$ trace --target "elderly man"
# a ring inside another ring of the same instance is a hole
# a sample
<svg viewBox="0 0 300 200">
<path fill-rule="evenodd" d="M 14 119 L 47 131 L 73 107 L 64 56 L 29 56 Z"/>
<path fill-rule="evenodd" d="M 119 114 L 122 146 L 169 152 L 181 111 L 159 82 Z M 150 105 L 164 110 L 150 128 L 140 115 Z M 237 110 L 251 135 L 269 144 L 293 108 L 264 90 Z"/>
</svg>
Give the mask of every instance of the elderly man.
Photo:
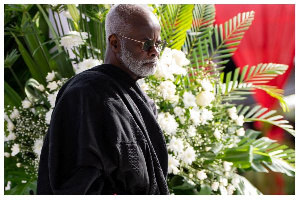
<svg viewBox="0 0 300 200">
<path fill-rule="evenodd" d="M 168 157 L 166 145 L 162 132 L 156 120 L 157 111 L 153 102 L 140 88 L 136 81 L 141 78 L 151 75 L 155 72 L 155 66 L 164 43 L 160 40 L 160 26 L 156 16 L 144 5 L 115 5 L 107 15 L 106 24 L 107 46 L 105 61 L 103 65 L 97 66 L 76 76 L 68 81 L 61 89 L 56 100 L 56 105 L 52 115 L 51 123 L 45 140 L 41 155 L 38 177 L 37 194 L 169 194 L 166 182 L 168 163 Z"/>
</svg>

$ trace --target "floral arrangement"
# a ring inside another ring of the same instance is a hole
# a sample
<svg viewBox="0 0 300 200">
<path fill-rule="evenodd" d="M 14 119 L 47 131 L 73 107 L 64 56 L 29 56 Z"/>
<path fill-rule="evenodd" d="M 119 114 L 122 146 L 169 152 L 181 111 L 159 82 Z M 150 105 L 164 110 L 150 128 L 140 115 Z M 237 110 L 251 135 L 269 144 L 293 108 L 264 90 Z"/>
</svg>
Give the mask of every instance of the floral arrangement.
<svg viewBox="0 0 300 200">
<path fill-rule="evenodd" d="M 288 109 L 279 90 L 263 84 L 286 71 L 288 66 L 271 63 L 242 68 L 226 74 L 221 72 L 229 58 L 234 52 L 254 17 L 254 12 L 239 14 L 224 25 L 213 25 L 215 13 L 214 5 L 152 5 L 153 12 L 158 16 L 162 29 L 162 39 L 167 40 L 169 46 L 162 51 L 155 75 L 138 81 L 142 89 L 155 101 L 158 111 L 158 122 L 164 132 L 169 153 L 168 178 L 169 190 L 174 194 L 262 194 L 246 178 L 240 175 L 240 171 L 268 172 L 270 170 L 294 176 L 295 172 L 294 163 L 295 155 L 293 150 L 266 137 L 260 137 L 261 132 L 246 128 L 245 123 L 259 121 L 278 126 L 294 135 L 293 127 L 275 111 L 257 106 L 252 108 L 236 103 L 256 89 L 264 90 L 279 100 L 284 111 Z M 94 66 L 102 64 L 105 46 L 104 19 L 110 7 L 106 5 L 85 6 L 81 5 L 37 5 L 40 15 L 44 17 L 54 38 L 48 41 L 55 44 L 57 51 L 47 59 L 53 60 L 43 74 L 36 74 L 34 69 L 45 67 L 37 64 L 34 56 L 43 50 L 39 45 L 28 53 L 15 33 L 8 29 L 18 45 L 19 50 L 27 65 L 31 69 L 32 77 L 25 84 L 26 97 L 18 104 L 5 106 L 5 194 L 27 194 L 36 187 L 37 170 L 43 139 L 48 127 L 58 91 L 63 84 L 71 77 Z M 10 69 L 19 55 L 14 51 L 4 59 Z M 62 14 L 67 21 L 70 28 L 58 32 Z M 45 7 L 52 12 L 56 26 L 56 31 L 47 16 Z M 14 92 L 7 85 L 5 89 L 13 96 Z M 27 12 L 32 6 L 19 6 Z M 194 21 L 202 21 L 202 23 L 191 23 Z M 28 21 L 34 20 L 28 17 Z M 45 47 L 44 52 L 48 51 Z"/>
</svg>

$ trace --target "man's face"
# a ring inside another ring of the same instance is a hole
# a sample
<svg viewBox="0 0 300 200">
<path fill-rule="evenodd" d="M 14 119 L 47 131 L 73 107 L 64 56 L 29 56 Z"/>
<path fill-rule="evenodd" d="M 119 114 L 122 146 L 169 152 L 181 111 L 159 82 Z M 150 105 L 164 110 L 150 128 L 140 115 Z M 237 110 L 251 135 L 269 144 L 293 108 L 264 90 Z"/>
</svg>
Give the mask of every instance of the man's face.
<svg viewBox="0 0 300 200">
<path fill-rule="evenodd" d="M 158 61 L 159 56 L 159 52 L 153 47 L 150 48 L 149 51 L 143 51 L 143 44 L 123 37 L 119 37 L 121 46 L 120 57 L 121 62 L 132 72 L 139 77 L 145 77 L 154 74 L 156 70 L 156 65 Z M 148 40 L 154 40 L 154 42 L 160 41 L 160 27 L 158 21 L 150 18 L 146 23 L 142 20 L 137 20 L 133 25 L 131 33 L 123 36 L 144 42 Z"/>
</svg>

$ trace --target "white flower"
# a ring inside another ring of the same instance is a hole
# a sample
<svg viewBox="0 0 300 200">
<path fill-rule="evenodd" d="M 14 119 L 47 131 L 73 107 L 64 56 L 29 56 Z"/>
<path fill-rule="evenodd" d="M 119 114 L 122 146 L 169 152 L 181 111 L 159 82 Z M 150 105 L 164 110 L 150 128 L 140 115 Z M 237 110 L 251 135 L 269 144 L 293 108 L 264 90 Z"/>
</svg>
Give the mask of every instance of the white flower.
<svg viewBox="0 0 300 200">
<path fill-rule="evenodd" d="M 164 78 L 166 80 L 170 79 L 168 80 L 174 81 L 174 77 L 170 69 L 171 67 L 168 66 L 162 63 L 161 59 L 156 66 L 156 71 L 154 75 L 157 79 L 161 79 Z"/>
<path fill-rule="evenodd" d="M 219 187 L 219 188 L 221 195 L 228 195 L 227 190 L 224 186 L 220 184 Z"/>
<path fill-rule="evenodd" d="M 52 112 L 53 112 L 53 111 L 52 107 L 45 115 L 45 120 L 47 124 L 50 124 Z"/>
<path fill-rule="evenodd" d="M 27 183 L 27 181 L 26 180 L 22 180 L 21 183 Z"/>
<path fill-rule="evenodd" d="M 42 84 L 38 84 L 40 85 L 36 88 L 42 92 L 46 89 L 44 87 Z"/>
<path fill-rule="evenodd" d="M 191 64 L 189 63 L 191 62 L 187 59 L 185 54 L 181 51 L 176 49 L 172 49 L 172 59 L 174 59 L 177 65 L 181 67 L 184 66 Z"/>
<path fill-rule="evenodd" d="M 231 181 L 232 185 L 236 187 L 239 183 L 240 182 L 238 178 L 234 177 Z"/>
<path fill-rule="evenodd" d="M 15 127 L 13 123 L 12 122 L 8 122 L 7 127 L 8 131 L 11 132 L 13 131 Z"/>
<path fill-rule="evenodd" d="M 205 150 L 208 151 L 212 149 L 212 147 L 205 147 Z"/>
<path fill-rule="evenodd" d="M 182 153 L 183 149 L 184 149 L 184 145 L 182 140 L 179 138 L 177 138 L 173 136 L 170 141 L 168 145 L 168 148 L 176 154 L 178 154 Z"/>
<path fill-rule="evenodd" d="M 20 152 L 20 148 L 18 143 L 17 145 L 16 143 L 12 146 L 11 151 L 12 151 L 11 156 L 14 156 Z"/>
<path fill-rule="evenodd" d="M 53 70 L 52 72 L 48 72 L 47 76 L 46 77 L 47 82 L 53 81 L 55 77 L 55 73 Z"/>
<path fill-rule="evenodd" d="M 157 87 L 159 93 L 161 94 L 164 100 L 169 100 L 173 99 L 176 91 L 176 87 L 173 83 L 173 82 L 168 80 L 163 82 L 158 87 L 158 89 Z"/>
<path fill-rule="evenodd" d="M 228 179 L 221 177 L 220 178 L 220 185 L 225 186 L 229 185 L 228 184 Z"/>
<path fill-rule="evenodd" d="M 55 105 L 56 98 L 58 93 L 58 91 L 53 92 L 55 93 L 50 93 L 47 97 L 48 100 L 51 106 L 52 109 Z"/>
<path fill-rule="evenodd" d="M 189 109 L 190 113 L 190 119 L 193 123 L 195 126 L 199 125 L 201 121 L 200 116 L 201 118 L 201 111 L 197 106 L 195 109 L 195 107 L 191 109 Z"/>
<path fill-rule="evenodd" d="M 190 92 L 185 92 L 183 95 L 183 101 L 185 108 L 194 107 L 196 107 L 196 97 Z"/>
<path fill-rule="evenodd" d="M 194 137 L 196 134 L 196 128 L 193 126 L 189 126 L 189 129 L 188 127 L 187 132 L 190 137 Z"/>
<path fill-rule="evenodd" d="M 16 165 L 19 169 L 22 165 L 21 163 L 16 163 Z"/>
<path fill-rule="evenodd" d="M 228 111 L 229 115 L 232 120 L 236 120 L 238 117 L 236 107 L 231 107 L 233 108 L 229 108 Z"/>
<path fill-rule="evenodd" d="M 36 139 L 34 145 L 33 146 L 33 150 L 36 154 L 38 157 L 39 159 L 40 156 L 43 144 L 43 139 L 39 138 L 41 139 Z"/>
<path fill-rule="evenodd" d="M 83 61 L 77 64 L 73 64 L 73 68 L 74 68 L 76 74 L 80 73 L 91 68 L 102 64 L 103 62 L 102 60 L 94 59 L 83 59 Z"/>
<path fill-rule="evenodd" d="M 6 188 L 5 186 L 5 191 L 12 189 L 11 188 L 11 181 L 8 181 L 7 184 Z"/>
<path fill-rule="evenodd" d="M 240 136 L 244 136 L 245 135 L 245 131 L 244 128 L 241 128 L 237 130 L 237 135 Z"/>
<path fill-rule="evenodd" d="M 168 155 L 168 173 L 172 173 L 176 175 L 177 173 L 178 175 L 179 169 L 177 167 L 179 166 L 179 162 L 176 158 L 171 155 Z"/>
<path fill-rule="evenodd" d="M 219 187 L 219 182 L 213 182 L 211 186 L 211 187 L 213 191 L 217 191 Z"/>
<path fill-rule="evenodd" d="M 174 115 L 172 115 L 168 112 L 166 113 L 159 113 L 158 116 L 158 120 L 157 118 L 158 123 L 162 129 L 167 135 L 171 135 L 176 133 L 178 126 L 179 126 L 175 119 Z"/>
<path fill-rule="evenodd" d="M 18 109 L 15 108 L 11 114 L 10 113 L 10 118 L 13 119 L 18 118 L 19 117 L 19 113 Z"/>
<path fill-rule="evenodd" d="M 235 190 L 236 190 L 234 186 L 230 184 L 227 186 L 227 191 L 228 195 L 232 195 Z"/>
<path fill-rule="evenodd" d="M 148 85 L 145 81 L 144 79 L 139 79 L 137 82 L 143 91 L 145 91 L 149 90 L 149 86 Z"/>
<path fill-rule="evenodd" d="M 202 171 L 198 171 L 197 174 L 198 179 L 203 180 L 207 178 L 207 176 L 205 172 L 203 171 L 205 170 L 200 170 Z"/>
<path fill-rule="evenodd" d="M 238 116 L 238 117 L 235 121 L 238 126 L 243 126 L 244 121 L 244 117 L 245 116 L 242 115 Z"/>
<path fill-rule="evenodd" d="M 233 163 L 225 161 L 223 163 L 224 170 L 227 172 L 231 170 L 231 165 L 232 167 Z"/>
<path fill-rule="evenodd" d="M 186 110 L 180 107 L 175 107 L 174 110 L 174 114 L 179 117 L 180 116 L 184 115 L 185 111 Z"/>
<path fill-rule="evenodd" d="M 194 160 L 195 162 L 196 155 L 194 150 L 193 147 L 188 147 L 180 156 L 181 160 L 186 164 L 191 165 Z"/>
<path fill-rule="evenodd" d="M 212 111 L 204 108 L 205 109 L 200 110 L 202 111 L 201 113 L 200 120 L 202 125 L 208 124 L 207 123 L 207 121 L 211 121 L 213 118 L 214 117 Z"/>
<path fill-rule="evenodd" d="M 26 99 L 22 101 L 22 104 L 23 108 L 28 108 L 32 105 L 30 101 Z"/>
<path fill-rule="evenodd" d="M 57 81 L 51 81 L 53 82 L 49 82 L 47 86 L 47 88 L 51 89 L 49 90 L 51 91 L 56 90 L 58 87 L 57 83 L 55 82 Z"/>
<path fill-rule="evenodd" d="M 8 158 L 10 157 L 10 153 L 6 152 L 4 152 L 4 156 Z"/>
<path fill-rule="evenodd" d="M 200 83 L 202 87 L 205 91 L 213 91 L 213 86 L 209 80 L 208 79 L 204 79 L 200 81 Z"/>
<path fill-rule="evenodd" d="M 14 140 L 16 139 L 16 137 L 14 133 L 12 132 L 11 131 L 7 137 L 5 137 L 5 141 Z"/>
<path fill-rule="evenodd" d="M 199 93 L 196 97 L 196 101 L 197 105 L 201 106 L 205 106 L 204 107 L 209 105 L 215 98 L 214 94 L 212 92 L 208 91 L 203 91 Z"/>
<path fill-rule="evenodd" d="M 216 139 L 220 140 L 218 139 L 221 139 L 221 132 L 217 129 L 215 129 L 214 133 L 214 137 L 215 135 Z"/>
<path fill-rule="evenodd" d="M 88 37 L 88 33 L 84 32 L 70 31 L 67 36 L 62 37 L 60 41 L 60 46 L 63 46 L 68 49 L 79 46 L 80 45 L 84 44 L 85 41 Z"/>
</svg>

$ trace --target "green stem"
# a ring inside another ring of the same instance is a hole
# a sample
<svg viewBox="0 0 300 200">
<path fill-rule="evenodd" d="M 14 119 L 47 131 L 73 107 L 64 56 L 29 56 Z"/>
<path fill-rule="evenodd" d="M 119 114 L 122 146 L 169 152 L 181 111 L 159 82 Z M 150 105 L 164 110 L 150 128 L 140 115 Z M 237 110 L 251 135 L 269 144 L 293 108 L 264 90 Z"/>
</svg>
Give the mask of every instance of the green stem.
<svg viewBox="0 0 300 200">
<path fill-rule="evenodd" d="M 22 92 L 22 93 L 26 95 L 24 91 L 24 88 L 23 88 L 21 83 L 17 76 L 11 67 L 9 67 L 10 70 L 17 83 L 20 88 Z"/>
</svg>

